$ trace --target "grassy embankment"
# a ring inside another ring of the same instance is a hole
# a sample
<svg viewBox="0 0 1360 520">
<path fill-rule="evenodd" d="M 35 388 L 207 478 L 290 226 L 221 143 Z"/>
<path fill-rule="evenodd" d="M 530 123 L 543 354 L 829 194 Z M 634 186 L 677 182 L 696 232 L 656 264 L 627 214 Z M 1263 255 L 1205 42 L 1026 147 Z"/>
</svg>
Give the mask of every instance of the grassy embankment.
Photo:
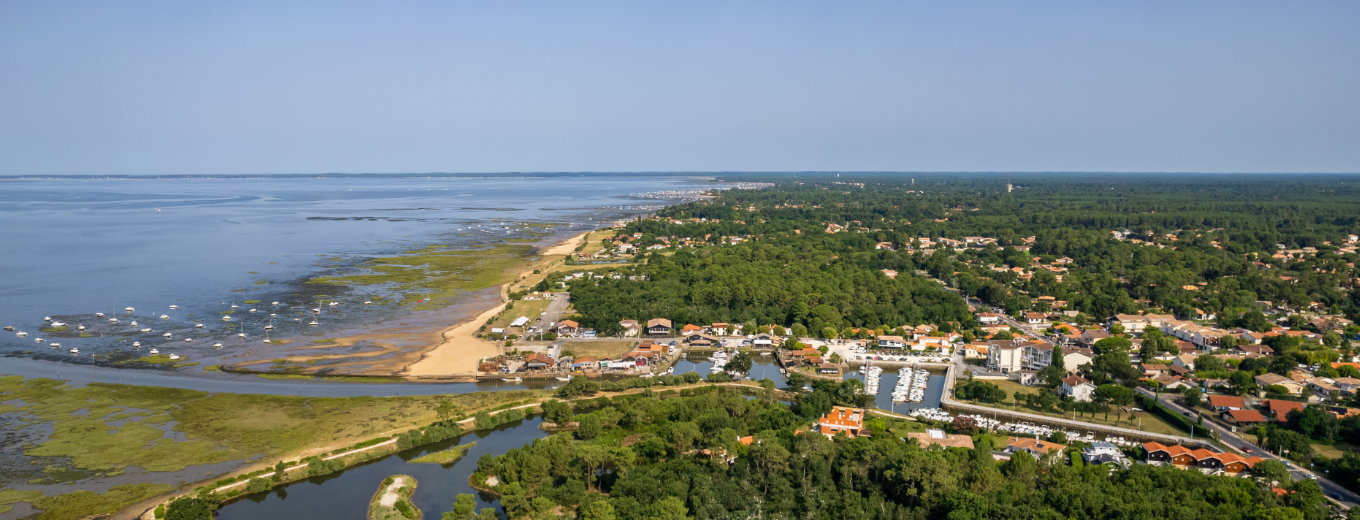
<svg viewBox="0 0 1360 520">
<path fill-rule="evenodd" d="M 426 463 L 451 464 L 461 459 L 466 453 L 470 449 L 476 445 L 475 441 L 470 443 L 461 445 L 445 450 L 428 454 L 411 460 L 412 463 Z"/>
<path fill-rule="evenodd" d="M 1117 407 L 1111 406 L 1112 410 L 1107 419 L 1106 413 L 1086 414 L 1078 414 L 1076 420 L 1089 423 L 1117 427 L 1139 429 L 1140 423 L 1142 431 L 1172 435 L 1185 435 L 1186 433 L 1167 423 L 1152 413 L 1145 412 L 1133 414 L 1130 421 L 1130 415 L 1119 412 Z M 1012 396 L 1018 393 L 1035 393 L 1045 390 L 1038 387 L 1028 387 L 1011 380 L 985 380 L 985 382 L 994 384 Z M 1015 411 L 1030 413 L 1058 418 L 1072 419 L 1071 414 L 1045 412 L 1017 400 L 1014 404 Z M 1006 410 L 1013 409 L 1009 398 L 1005 403 L 985 403 L 978 401 L 960 400 L 972 404 Z"/>
<path fill-rule="evenodd" d="M 487 329 L 496 328 L 506 328 L 518 317 L 523 316 L 529 319 L 525 327 L 508 332 L 521 335 L 527 327 L 538 325 L 546 326 L 548 324 L 536 321 L 553 301 L 541 299 L 538 300 L 520 300 L 512 302 L 511 307 L 506 309 L 494 318 Z"/>
<path fill-rule="evenodd" d="M 464 410 L 473 411 L 546 396 L 542 391 L 485 392 L 436 396 L 321 398 L 208 393 L 181 389 L 92 383 L 79 389 L 57 381 L 10 376 L 0 378 L 1 413 L 21 414 L 21 427 L 45 423 L 54 429 L 46 441 L 24 447 L 22 452 L 47 466 L 46 477 L 29 481 L 31 485 L 58 484 L 97 475 L 113 476 L 132 466 L 152 472 L 178 471 L 190 466 L 244 460 L 257 453 L 268 459 L 326 449 L 436 421 L 435 408 L 440 400 L 449 400 Z M 97 513 L 110 513 L 131 504 L 170 491 L 172 486 L 132 482 L 102 494 L 82 491 L 53 496 L 11 490 L 0 495 L 0 505 L 26 501 L 46 511 L 38 518 L 78 518 Z M 160 428 L 174 420 L 173 431 L 184 433 L 186 440 L 176 441 Z M 122 421 L 116 428 L 108 423 Z"/>
</svg>

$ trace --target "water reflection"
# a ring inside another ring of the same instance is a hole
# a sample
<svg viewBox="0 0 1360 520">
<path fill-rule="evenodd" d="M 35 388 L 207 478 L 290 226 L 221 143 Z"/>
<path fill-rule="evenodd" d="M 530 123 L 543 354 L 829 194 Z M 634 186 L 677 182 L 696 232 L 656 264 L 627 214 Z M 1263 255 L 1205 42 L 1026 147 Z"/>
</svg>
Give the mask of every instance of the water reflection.
<svg viewBox="0 0 1360 520">
<path fill-rule="evenodd" d="M 496 507 L 494 497 L 474 491 L 468 484 L 468 477 L 476 470 L 478 458 L 486 454 L 499 455 L 549 434 L 539 429 L 541 418 L 533 417 L 501 426 L 494 430 L 469 433 L 457 438 L 415 448 L 366 462 L 341 472 L 319 477 L 314 477 L 227 504 L 218 510 L 217 518 L 224 520 L 241 519 L 279 519 L 324 518 L 329 520 L 366 518 L 369 501 L 384 478 L 394 474 L 407 474 L 416 478 L 419 484 L 412 498 L 413 505 L 422 510 L 425 518 L 438 518 L 442 513 L 450 510 L 457 495 L 464 493 L 475 495 L 479 508 Z M 451 465 L 424 463 L 408 463 L 411 459 L 473 441 L 478 442 L 463 458 Z"/>
</svg>

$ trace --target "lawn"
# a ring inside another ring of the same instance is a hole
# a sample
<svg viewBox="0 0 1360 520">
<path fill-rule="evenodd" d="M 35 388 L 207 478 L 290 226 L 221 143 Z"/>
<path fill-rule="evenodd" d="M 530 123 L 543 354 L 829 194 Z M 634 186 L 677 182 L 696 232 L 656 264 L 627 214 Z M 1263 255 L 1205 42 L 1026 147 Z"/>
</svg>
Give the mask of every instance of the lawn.
<svg viewBox="0 0 1360 520">
<path fill-rule="evenodd" d="M 535 320 L 541 316 L 541 314 L 552 302 L 551 300 L 541 299 L 536 300 L 521 300 L 513 302 L 513 307 L 502 312 L 493 319 L 492 324 L 487 328 L 505 328 L 518 317 L 523 316 L 529 318 L 529 321 L 525 328 L 539 324 Z M 517 329 L 516 333 L 523 332 Z"/>
<path fill-rule="evenodd" d="M 1140 418 L 1142 431 L 1174 435 L 1182 435 L 1187 434 L 1151 413 L 1135 413 L 1131 422 L 1128 415 L 1118 412 L 1117 407 L 1113 407 L 1107 419 L 1104 413 L 1077 415 L 1076 420 L 1101 425 L 1138 429 Z M 1011 380 L 983 380 L 997 386 L 1007 392 L 1008 396 L 1013 396 L 1017 393 L 1035 393 L 1046 390 L 1041 387 L 1028 387 Z M 1017 400 L 1013 403 L 1016 411 L 1031 413 L 1059 418 L 1072 418 L 1071 413 L 1042 412 Z M 992 404 L 973 401 L 966 401 L 973 404 L 1007 410 L 1012 410 L 1012 401 L 1008 398 L 1006 402 Z"/>
<path fill-rule="evenodd" d="M 617 359 L 631 351 L 639 343 L 635 341 L 574 341 L 563 344 L 563 350 L 573 351 L 577 358 L 586 357 L 592 357 L 598 360 L 605 357 Z"/>
</svg>

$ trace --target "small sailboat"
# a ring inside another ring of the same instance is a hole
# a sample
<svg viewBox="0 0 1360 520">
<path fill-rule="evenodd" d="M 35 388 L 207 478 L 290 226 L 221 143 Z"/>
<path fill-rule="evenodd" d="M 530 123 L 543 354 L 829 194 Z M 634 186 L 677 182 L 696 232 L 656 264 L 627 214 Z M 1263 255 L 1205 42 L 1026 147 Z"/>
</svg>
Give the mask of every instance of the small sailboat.
<svg viewBox="0 0 1360 520">
<path fill-rule="evenodd" d="M 98 318 L 102 318 L 105 316 L 104 313 L 100 312 L 98 312 L 94 315 Z"/>
<path fill-rule="evenodd" d="M 120 321 L 116 318 L 110 318 L 109 321 L 109 323 L 117 323 Z"/>
<path fill-rule="evenodd" d="M 134 341 L 132 345 L 135 348 L 140 348 L 141 345 L 140 342 Z"/>
<path fill-rule="evenodd" d="M 215 348 L 222 348 L 223 346 L 219 341 L 218 343 L 214 343 L 213 346 Z"/>
<path fill-rule="evenodd" d="M 194 326 L 197 328 L 204 328 L 204 325 L 201 323 L 199 323 Z"/>
<path fill-rule="evenodd" d="M 181 357 L 175 354 L 171 354 L 169 357 L 170 360 L 177 360 Z"/>
<path fill-rule="evenodd" d="M 242 337 L 243 338 L 247 336 L 243 333 L 237 333 L 238 337 Z"/>
<path fill-rule="evenodd" d="M 79 349 L 76 347 L 74 347 L 69 351 L 73 354 L 77 354 L 79 353 Z"/>
<path fill-rule="evenodd" d="M 163 334 L 163 337 L 168 337 L 166 338 L 172 337 L 172 333 L 168 332 Z"/>
<path fill-rule="evenodd" d="M 329 306 L 337 306 L 338 304 L 338 302 L 331 302 L 330 301 Z"/>
<path fill-rule="evenodd" d="M 82 331 L 86 328 L 83 324 L 78 326 L 78 330 Z"/>
<path fill-rule="evenodd" d="M 234 303 L 231 307 L 232 309 L 236 309 L 240 307 Z"/>
<path fill-rule="evenodd" d="M 62 346 L 60 345 L 62 344 L 58 343 L 53 342 L 55 343 L 50 343 L 50 346 L 53 348 L 58 348 Z"/>
<path fill-rule="evenodd" d="M 44 339 L 40 338 L 35 338 L 35 342 L 40 343 L 44 342 Z"/>
<path fill-rule="evenodd" d="M 130 314 L 134 312 L 134 308 L 132 307 L 128 307 L 124 309 L 126 310 L 125 311 Z"/>
<path fill-rule="evenodd" d="M 194 340 L 191 338 L 187 338 L 183 341 L 187 342 L 191 342 Z"/>
<path fill-rule="evenodd" d="M 248 310 L 248 312 L 253 313 L 257 312 L 257 309 L 253 308 L 252 308 Z"/>
<path fill-rule="evenodd" d="M 44 321 L 50 321 L 53 319 L 49 316 L 45 316 L 47 317 L 44 317 Z"/>
<path fill-rule="evenodd" d="M 162 314 L 160 317 L 160 319 L 165 320 L 169 319 L 168 315 Z"/>
<path fill-rule="evenodd" d="M 158 349 L 153 348 L 153 349 L 150 350 L 150 354 L 154 355 L 158 355 L 159 353 Z"/>
</svg>

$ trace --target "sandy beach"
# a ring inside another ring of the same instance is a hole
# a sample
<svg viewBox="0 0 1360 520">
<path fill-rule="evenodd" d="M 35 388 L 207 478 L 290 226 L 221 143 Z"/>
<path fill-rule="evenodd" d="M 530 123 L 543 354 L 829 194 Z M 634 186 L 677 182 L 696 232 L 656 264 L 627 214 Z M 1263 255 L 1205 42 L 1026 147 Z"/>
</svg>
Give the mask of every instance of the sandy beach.
<svg viewBox="0 0 1360 520">
<path fill-rule="evenodd" d="M 533 276 L 534 267 L 530 266 L 512 281 L 502 285 L 500 291 L 501 303 L 484 311 L 473 318 L 440 331 L 441 342 L 423 353 L 420 359 L 407 367 L 400 375 L 411 376 L 438 376 L 471 375 L 476 372 L 476 365 L 481 358 L 500 355 L 500 344 L 475 337 L 480 326 L 504 310 L 509 300 L 508 295 L 509 289 L 519 278 Z M 558 259 L 550 257 L 564 257 L 580 246 L 588 232 L 583 232 L 542 251 L 540 261 L 534 264 L 550 263 Z"/>
</svg>

